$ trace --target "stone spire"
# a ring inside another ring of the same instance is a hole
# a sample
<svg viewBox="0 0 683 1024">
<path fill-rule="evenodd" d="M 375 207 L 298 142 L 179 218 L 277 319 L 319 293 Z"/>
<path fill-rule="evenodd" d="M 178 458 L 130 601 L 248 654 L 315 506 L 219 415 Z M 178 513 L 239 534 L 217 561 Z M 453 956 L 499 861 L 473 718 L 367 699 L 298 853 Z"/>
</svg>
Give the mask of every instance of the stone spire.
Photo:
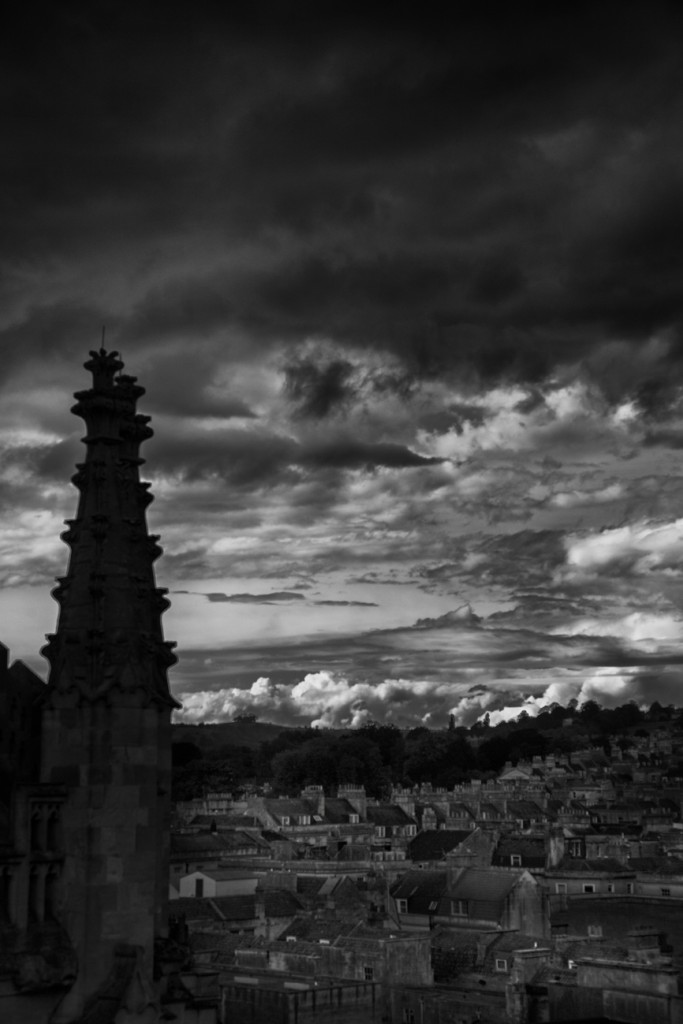
<svg viewBox="0 0 683 1024">
<path fill-rule="evenodd" d="M 153 498 L 139 478 L 140 444 L 152 435 L 147 417 L 136 413 L 137 400 L 144 392 L 133 377 L 122 375 L 123 364 L 116 353 L 99 350 L 84 364 L 93 374 L 92 388 L 77 393 L 73 411 L 86 421 L 86 457 L 73 479 L 80 493 L 77 513 L 63 536 L 71 551 L 67 573 L 54 592 L 60 607 L 57 628 L 43 651 L 51 664 L 41 720 L 41 782 L 64 792 L 60 823 L 64 856 L 52 911 L 71 939 L 79 965 L 75 980 L 51 1018 L 52 1024 L 75 1024 L 111 994 L 111 974 L 123 954 L 138 965 L 135 985 L 132 980 L 116 1018 L 118 1024 L 150 1024 L 160 1018 L 159 998 L 153 969 L 155 940 L 167 935 L 171 766 L 171 713 L 178 706 L 170 694 L 166 672 L 176 659 L 162 633 L 161 616 L 168 604 L 164 590 L 156 587 L 153 566 L 162 549 L 147 532 L 145 510 Z"/>
<path fill-rule="evenodd" d="M 141 707 L 151 704 L 179 707 L 169 692 L 167 670 L 177 660 L 171 649 L 176 645 L 164 640 L 160 616 L 168 606 L 164 588 L 156 587 L 153 564 L 162 552 L 156 537 L 147 533 L 145 509 L 153 501 L 149 486 L 139 480 L 139 467 L 145 462 L 139 455 L 140 444 L 152 436 L 148 417 L 135 412 L 137 401 L 145 392 L 132 376 L 122 375 L 123 364 L 117 353 L 99 349 L 84 365 L 93 375 L 92 388 L 77 392 L 73 412 L 86 421 L 86 458 L 72 479 L 81 494 L 75 519 L 67 521 L 68 530 L 61 536 L 71 549 L 68 571 L 52 594 L 61 606 L 57 628 L 42 651 L 51 665 L 45 702 L 52 707 L 71 705 L 74 700 Z"/>
</svg>

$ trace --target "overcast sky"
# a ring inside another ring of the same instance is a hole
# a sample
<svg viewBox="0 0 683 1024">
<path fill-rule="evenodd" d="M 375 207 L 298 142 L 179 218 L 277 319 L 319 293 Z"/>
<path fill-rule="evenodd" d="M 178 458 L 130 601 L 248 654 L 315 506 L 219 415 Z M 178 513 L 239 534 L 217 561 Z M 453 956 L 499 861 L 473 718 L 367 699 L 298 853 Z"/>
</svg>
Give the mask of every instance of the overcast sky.
<svg viewBox="0 0 683 1024">
<path fill-rule="evenodd" d="M 0 639 L 45 676 L 39 648 L 56 621 L 51 579 L 65 572 L 67 549 L 58 537 L 78 498 L 68 479 L 82 456 L 82 423 L 69 413 L 72 392 L 89 384 L 82 364 L 106 323 L 106 340 L 148 391 L 139 408 L 152 416 L 155 436 L 143 450 L 156 498 L 147 518 L 166 549 L 156 571 L 174 603 L 163 621 L 181 656 L 171 678 L 186 720 L 223 720 L 247 709 L 278 723 L 357 724 L 369 718 L 443 727 L 451 711 L 466 725 L 488 710 L 494 719 L 560 699 L 683 703 L 683 176 L 683 25 L 672 4 L 594 3 L 576 6 L 455 4 L 453 23 L 362 25 L 302 16 L 289 22 L 264 6 L 249 22 L 157 5 L 61 4 L 4 36 L 3 51 L 0 273 Z"/>
</svg>

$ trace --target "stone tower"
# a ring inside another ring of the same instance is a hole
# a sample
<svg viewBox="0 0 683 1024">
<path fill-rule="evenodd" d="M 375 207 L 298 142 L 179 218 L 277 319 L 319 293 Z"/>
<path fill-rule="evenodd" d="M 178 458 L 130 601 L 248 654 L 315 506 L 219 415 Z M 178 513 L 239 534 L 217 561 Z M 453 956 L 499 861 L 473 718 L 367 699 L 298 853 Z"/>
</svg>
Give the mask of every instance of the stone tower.
<svg viewBox="0 0 683 1024">
<path fill-rule="evenodd" d="M 148 535 L 145 510 L 152 500 L 148 483 L 139 482 L 140 443 L 152 436 L 148 417 L 136 413 L 136 403 L 145 390 L 125 374 L 118 353 L 99 350 L 84 365 L 93 375 L 92 388 L 76 393 L 72 411 L 86 422 L 86 458 L 72 479 L 80 493 L 77 514 L 62 537 L 71 549 L 68 570 L 53 593 L 60 607 L 57 629 L 42 651 L 51 665 L 42 714 L 41 783 L 67 787 L 62 819 L 65 855 L 58 910 L 78 956 L 78 977 L 53 1018 L 55 1022 L 76 1022 L 96 1001 L 122 956 L 134 953 L 136 963 L 121 1021 L 157 1020 L 158 1003 L 152 980 L 154 939 L 166 935 L 170 801 L 170 717 L 176 704 L 168 688 L 167 669 L 177 660 L 163 637 L 160 614 L 168 607 L 164 589 L 156 587 L 153 564 L 161 553 L 156 537 Z"/>
</svg>

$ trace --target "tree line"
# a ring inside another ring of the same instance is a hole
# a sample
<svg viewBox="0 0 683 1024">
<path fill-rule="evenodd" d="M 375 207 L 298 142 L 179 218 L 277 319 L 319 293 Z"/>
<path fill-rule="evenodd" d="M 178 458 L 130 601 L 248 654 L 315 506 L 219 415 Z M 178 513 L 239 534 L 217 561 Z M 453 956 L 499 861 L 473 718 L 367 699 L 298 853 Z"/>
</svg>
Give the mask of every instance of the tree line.
<svg viewBox="0 0 683 1024">
<path fill-rule="evenodd" d="M 491 778 L 508 762 L 530 761 L 534 756 L 571 755 L 572 750 L 589 745 L 603 749 L 611 757 L 636 745 L 637 736 L 656 726 L 683 730 L 682 710 L 654 703 L 645 711 L 632 702 L 608 710 L 591 699 L 578 706 L 576 702 L 550 705 L 533 718 L 523 709 L 515 720 L 491 726 L 488 714 L 470 728 L 456 726 L 452 714 L 447 729 L 435 730 L 422 726 L 403 731 L 391 724 L 372 721 L 357 729 L 342 731 L 307 728 L 283 729 L 275 738 L 261 743 L 258 749 L 228 743 L 210 752 L 203 752 L 201 746 L 187 740 L 173 744 L 173 799 L 186 801 L 210 791 L 237 791 L 267 783 L 275 794 L 295 794 L 308 784 L 322 785 L 328 793 L 341 785 L 362 785 L 371 797 L 386 799 L 393 785 L 413 786 L 424 783 L 448 788 L 472 778 Z M 682 766 L 670 765 L 673 772 Z"/>
</svg>

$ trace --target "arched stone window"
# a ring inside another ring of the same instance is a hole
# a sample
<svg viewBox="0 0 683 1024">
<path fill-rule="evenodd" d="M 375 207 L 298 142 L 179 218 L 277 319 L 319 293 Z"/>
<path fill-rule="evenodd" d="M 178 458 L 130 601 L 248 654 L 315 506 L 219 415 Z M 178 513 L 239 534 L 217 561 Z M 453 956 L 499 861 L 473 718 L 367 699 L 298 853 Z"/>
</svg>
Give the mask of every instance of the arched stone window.
<svg viewBox="0 0 683 1024">
<path fill-rule="evenodd" d="M 30 872 L 29 883 L 28 920 L 33 923 L 41 921 L 44 908 L 41 896 L 41 881 L 40 872 L 37 867 L 33 867 Z"/>
<path fill-rule="evenodd" d="M 53 866 L 48 871 L 45 882 L 44 920 L 49 921 L 57 921 L 59 916 L 60 884 L 59 871 L 57 867 Z"/>
<path fill-rule="evenodd" d="M 35 852 L 42 851 L 43 847 L 42 812 L 42 808 L 35 805 L 31 812 L 30 827 L 30 851 Z"/>
<path fill-rule="evenodd" d="M 61 831 L 59 813 L 58 809 L 54 808 L 48 814 L 46 834 L 46 848 L 48 852 L 56 852 L 60 850 L 61 846 Z"/>
</svg>

